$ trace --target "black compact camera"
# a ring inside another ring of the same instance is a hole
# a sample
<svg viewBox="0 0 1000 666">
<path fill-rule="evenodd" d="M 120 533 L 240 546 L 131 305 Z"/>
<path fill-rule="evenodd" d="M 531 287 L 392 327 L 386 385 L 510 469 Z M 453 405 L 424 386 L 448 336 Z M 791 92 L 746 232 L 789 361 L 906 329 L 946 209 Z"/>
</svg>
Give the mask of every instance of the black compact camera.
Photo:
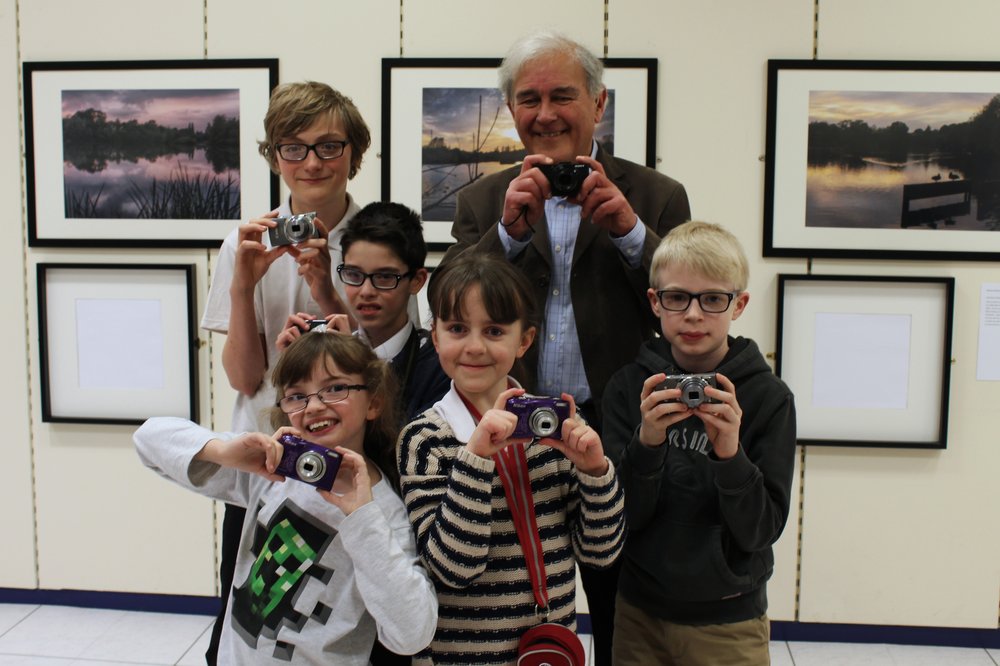
<svg viewBox="0 0 1000 666">
<path fill-rule="evenodd" d="M 688 374 L 668 375 L 663 382 L 656 386 L 656 390 L 677 388 L 681 390 L 680 400 L 669 400 L 665 402 L 682 402 L 690 408 L 694 408 L 703 403 L 720 403 L 721 401 L 708 396 L 703 392 L 706 387 L 718 388 L 715 373 L 705 373 L 703 374 Z"/>
<path fill-rule="evenodd" d="M 283 446 L 283 455 L 274 473 L 327 490 L 331 489 L 343 457 L 339 453 L 291 434 L 285 434 L 277 439 Z"/>
<path fill-rule="evenodd" d="M 312 331 L 321 332 L 326 332 L 328 329 L 328 323 L 326 319 L 315 319 L 311 320 L 307 320 L 305 328 L 298 326 L 299 330 L 304 333 Z"/>
<path fill-rule="evenodd" d="M 552 195 L 568 197 L 576 195 L 579 191 L 583 182 L 592 170 L 587 165 L 568 162 L 561 162 L 549 165 L 538 165 L 539 169 L 547 178 L 551 186 Z"/>
<path fill-rule="evenodd" d="M 516 438 L 544 438 L 561 439 L 561 427 L 563 422 L 570 417 L 570 410 L 569 403 L 561 399 L 524 394 L 510 398 L 507 402 L 505 409 L 517 416 L 517 423 L 511 437 Z"/>
<path fill-rule="evenodd" d="M 320 233 L 314 222 L 316 215 L 315 211 L 287 217 L 278 217 L 273 219 L 277 226 L 268 229 L 270 243 L 272 247 L 284 246 L 302 242 L 311 238 L 320 238 Z"/>
</svg>

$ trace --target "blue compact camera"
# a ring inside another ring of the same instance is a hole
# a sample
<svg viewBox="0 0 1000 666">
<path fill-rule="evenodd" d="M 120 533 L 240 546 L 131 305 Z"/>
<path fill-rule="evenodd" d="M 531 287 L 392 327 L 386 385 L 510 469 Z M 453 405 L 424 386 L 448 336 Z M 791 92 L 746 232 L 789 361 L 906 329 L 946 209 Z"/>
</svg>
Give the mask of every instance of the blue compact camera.
<svg viewBox="0 0 1000 666">
<path fill-rule="evenodd" d="M 313 443 L 291 434 L 285 434 L 277 439 L 283 446 L 283 455 L 275 471 L 277 474 L 306 483 L 325 490 L 331 489 L 343 457 L 335 451 Z"/>
<path fill-rule="evenodd" d="M 560 399 L 525 394 L 508 399 L 505 410 L 517 415 L 517 424 L 511 438 L 544 438 L 561 439 L 561 427 L 563 422 L 570 417 L 570 407 L 568 402 Z"/>
</svg>

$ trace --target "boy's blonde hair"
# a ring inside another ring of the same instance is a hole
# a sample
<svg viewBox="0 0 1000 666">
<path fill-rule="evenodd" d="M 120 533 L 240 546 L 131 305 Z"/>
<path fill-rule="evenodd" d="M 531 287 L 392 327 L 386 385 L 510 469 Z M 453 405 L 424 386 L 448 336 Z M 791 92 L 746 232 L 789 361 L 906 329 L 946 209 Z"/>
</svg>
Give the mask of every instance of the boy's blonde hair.
<svg viewBox="0 0 1000 666">
<path fill-rule="evenodd" d="M 746 290 L 749 277 L 748 260 L 740 242 L 732 233 L 720 225 L 701 221 L 689 221 L 674 228 L 662 239 L 653 256 L 650 269 L 650 286 L 654 289 L 664 286 L 657 284 L 660 271 L 665 268 L 686 268 L 706 278 L 732 284 L 737 293 Z"/>
<path fill-rule="evenodd" d="M 317 121 L 329 115 L 341 120 L 351 150 L 351 162 L 348 177 L 353 178 L 360 168 L 364 155 L 371 143 L 370 131 L 361 114 L 351 99 L 326 84 L 312 81 L 280 84 L 272 92 L 264 121 L 265 139 L 257 142 L 260 155 L 265 157 L 274 173 L 279 173 L 275 145 L 281 140 L 308 129 Z"/>
</svg>

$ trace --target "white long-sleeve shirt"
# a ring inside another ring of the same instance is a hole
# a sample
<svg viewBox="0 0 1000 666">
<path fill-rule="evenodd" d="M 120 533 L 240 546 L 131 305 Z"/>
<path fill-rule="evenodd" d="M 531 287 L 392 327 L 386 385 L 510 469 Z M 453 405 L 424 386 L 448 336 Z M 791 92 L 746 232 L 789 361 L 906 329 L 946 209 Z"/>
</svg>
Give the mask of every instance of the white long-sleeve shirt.
<svg viewBox="0 0 1000 666">
<path fill-rule="evenodd" d="M 229 664 L 311 664 L 366 665 L 376 634 L 385 646 L 400 654 L 413 654 L 429 644 L 436 628 L 438 603 L 432 582 L 418 560 L 413 536 L 403 503 L 383 479 L 373 487 L 373 501 L 345 516 L 340 509 L 325 501 L 313 486 L 293 480 L 276 483 L 254 474 L 192 460 L 209 440 L 229 438 L 182 419 L 163 417 L 149 419 L 133 436 L 137 451 L 144 464 L 163 476 L 198 493 L 248 508 L 220 647 L 219 662 Z"/>
</svg>

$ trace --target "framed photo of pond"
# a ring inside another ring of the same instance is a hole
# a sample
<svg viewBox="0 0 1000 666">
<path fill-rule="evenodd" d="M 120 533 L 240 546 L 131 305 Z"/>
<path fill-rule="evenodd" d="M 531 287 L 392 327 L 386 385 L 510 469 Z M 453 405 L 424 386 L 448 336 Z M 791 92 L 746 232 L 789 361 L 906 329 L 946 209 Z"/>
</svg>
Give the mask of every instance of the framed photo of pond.
<svg viewBox="0 0 1000 666">
<path fill-rule="evenodd" d="M 768 75 L 763 256 L 793 257 L 994 261 L 1000 258 L 1000 62 L 953 62 L 814 60 L 769 60 Z"/>
<path fill-rule="evenodd" d="M 23 64 L 28 243 L 32 246 L 113 247 L 218 247 L 226 234 L 242 221 L 275 208 L 278 202 L 278 181 L 256 149 L 272 88 L 277 84 L 277 59 L 62 62 L 27 62 Z"/>
<path fill-rule="evenodd" d="M 432 250 L 443 250 L 454 241 L 450 233 L 459 191 L 483 177 L 513 166 L 523 159 L 525 151 L 496 81 L 500 58 L 382 58 L 382 199 L 406 204 L 421 214 L 426 242 Z M 595 138 L 613 155 L 655 168 L 657 64 L 656 58 L 605 59 L 604 82 L 608 90 L 608 104 Z"/>
<path fill-rule="evenodd" d="M 113 264 L 39 263 L 37 269 L 42 422 L 138 425 L 151 416 L 176 416 L 198 421 L 197 351 L 198 347 L 194 293 L 195 265 L 153 264 Z"/>
<path fill-rule="evenodd" d="M 808 445 L 819 445 L 941 449 L 946 448 L 948 417 L 955 279 L 950 277 L 915 277 L 779 274 L 775 371 L 795 394 L 798 443 Z"/>
</svg>

